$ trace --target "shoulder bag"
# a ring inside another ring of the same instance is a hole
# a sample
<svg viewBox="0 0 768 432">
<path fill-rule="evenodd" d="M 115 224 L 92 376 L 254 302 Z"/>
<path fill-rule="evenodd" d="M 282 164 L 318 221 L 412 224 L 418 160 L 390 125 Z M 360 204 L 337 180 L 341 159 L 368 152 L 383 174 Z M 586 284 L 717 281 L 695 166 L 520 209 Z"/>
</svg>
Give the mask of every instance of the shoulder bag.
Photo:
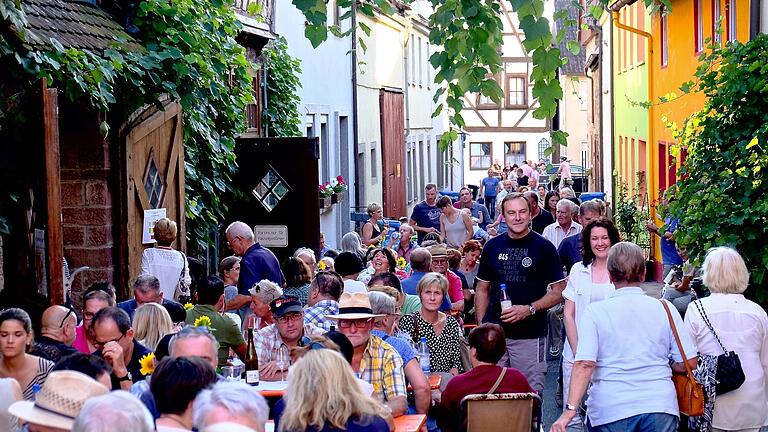
<svg viewBox="0 0 768 432">
<path fill-rule="evenodd" d="M 660 299 L 665 310 L 675 339 L 686 369 L 686 375 L 675 374 L 673 371 L 672 380 L 676 391 L 679 409 L 680 413 L 690 417 L 702 415 L 704 412 L 704 395 L 703 386 L 696 381 L 693 375 L 681 342 L 669 308 L 665 301 Z"/>
<path fill-rule="evenodd" d="M 715 377 L 716 383 L 715 390 L 717 395 L 721 395 L 737 389 L 745 382 L 745 375 L 738 354 L 733 351 L 729 351 L 725 348 L 714 329 L 705 312 L 700 300 L 693 300 L 706 325 L 712 333 L 723 351 L 723 354 L 717 356 Z"/>
<path fill-rule="evenodd" d="M 180 274 L 178 282 L 174 294 L 174 300 L 182 303 L 190 299 L 190 290 L 188 285 L 184 279 L 185 272 L 187 268 L 187 257 L 182 251 L 178 251 L 181 255 L 183 259 L 183 265 Z"/>
</svg>

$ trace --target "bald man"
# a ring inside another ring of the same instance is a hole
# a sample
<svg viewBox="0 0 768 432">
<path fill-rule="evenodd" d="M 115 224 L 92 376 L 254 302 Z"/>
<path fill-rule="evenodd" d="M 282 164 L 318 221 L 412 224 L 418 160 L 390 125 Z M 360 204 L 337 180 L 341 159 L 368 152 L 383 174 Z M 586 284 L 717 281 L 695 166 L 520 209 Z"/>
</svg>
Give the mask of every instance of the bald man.
<svg viewBox="0 0 768 432">
<path fill-rule="evenodd" d="M 76 334 L 77 318 L 73 310 L 63 306 L 55 305 L 46 309 L 42 315 L 41 326 L 41 333 L 37 338 L 31 349 L 30 353 L 49 360 L 53 362 L 57 362 L 62 358 L 78 352 L 72 345 L 74 342 Z"/>
</svg>

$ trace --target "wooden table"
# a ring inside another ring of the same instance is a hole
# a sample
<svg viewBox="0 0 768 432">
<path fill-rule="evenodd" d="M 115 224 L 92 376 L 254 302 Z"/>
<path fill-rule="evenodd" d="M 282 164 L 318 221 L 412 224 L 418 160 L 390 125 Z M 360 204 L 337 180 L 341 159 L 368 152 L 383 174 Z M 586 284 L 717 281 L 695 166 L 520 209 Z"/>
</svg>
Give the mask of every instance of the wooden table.
<svg viewBox="0 0 768 432">
<path fill-rule="evenodd" d="M 430 387 L 432 390 L 436 390 L 440 388 L 442 381 L 442 376 L 438 374 L 431 374 L 428 379 L 429 381 Z M 407 389 L 409 391 L 413 391 L 412 385 L 408 384 Z"/>
<path fill-rule="evenodd" d="M 287 382 L 273 381 L 260 381 L 257 388 L 261 395 L 265 397 L 282 397 L 288 384 Z"/>
<path fill-rule="evenodd" d="M 417 432 L 421 430 L 422 426 L 424 426 L 427 418 L 425 414 L 414 414 L 412 415 L 405 415 L 394 418 L 395 430 L 397 432 Z"/>
</svg>

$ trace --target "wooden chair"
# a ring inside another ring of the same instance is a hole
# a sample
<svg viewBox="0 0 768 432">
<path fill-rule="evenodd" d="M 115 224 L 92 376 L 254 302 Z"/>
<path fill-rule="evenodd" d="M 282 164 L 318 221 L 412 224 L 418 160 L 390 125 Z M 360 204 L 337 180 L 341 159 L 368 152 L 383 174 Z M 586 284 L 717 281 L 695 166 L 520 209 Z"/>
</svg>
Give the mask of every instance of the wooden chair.
<svg viewBox="0 0 768 432">
<path fill-rule="evenodd" d="M 540 414 L 541 398 L 535 393 L 525 393 L 473 394 L 463 397 L 461 405 L 466 432 L 528 432 L 540 430 Z"/>
</svg>

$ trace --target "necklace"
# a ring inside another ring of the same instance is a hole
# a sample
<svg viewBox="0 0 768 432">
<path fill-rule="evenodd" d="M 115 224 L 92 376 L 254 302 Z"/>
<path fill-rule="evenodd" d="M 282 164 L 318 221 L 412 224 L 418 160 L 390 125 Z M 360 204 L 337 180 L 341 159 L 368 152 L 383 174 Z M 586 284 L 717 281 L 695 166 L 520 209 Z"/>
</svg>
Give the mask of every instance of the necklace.
<svg viewBox="0 0 768 432">
<path fill-rule="evenodd" d="M 159 419 L 167 419 L 179 425 L 184 429 L 188 429 L 188 427 L 180 420 L 174 416 L 173 416 L 169 414 L 164 414 L 159 417 Z"/>
</svg>

